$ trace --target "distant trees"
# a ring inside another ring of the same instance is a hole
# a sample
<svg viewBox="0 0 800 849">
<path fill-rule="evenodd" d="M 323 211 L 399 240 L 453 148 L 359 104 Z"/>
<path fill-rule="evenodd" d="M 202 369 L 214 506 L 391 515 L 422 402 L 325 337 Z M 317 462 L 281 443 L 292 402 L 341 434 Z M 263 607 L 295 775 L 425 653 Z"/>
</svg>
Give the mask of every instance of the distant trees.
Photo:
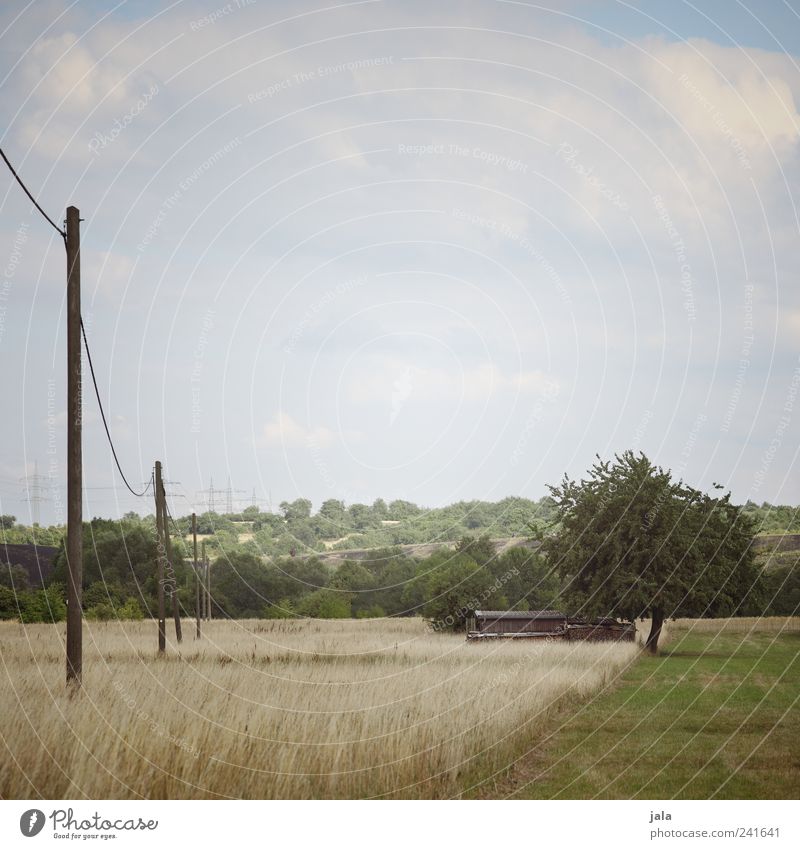
<svg viewBox="0 0 800 849">
<path fill-rule="evenodd" d="M 410 502 L 402 500 L 394 500 L 388 504 L 388 518 L 391 520 L 402 520 L 419 515 L 422 511 L 418 506 Z"/>
<path fill-rule="evenodd" d="M 0 585 L 19 590 L 27 590 L 29 586 L 29 576 L 26 568 L 18 564 L 0 564 Z"/>
<path fill-rule="evenodd" d="M 299 498 L 291 502 L 284 501 L 280 503 L 280 509 L 286 521 L 308 519 L 311 517 L 312 503 L 309 499 Z"/>
<path fill-rule="evenodd" d="M 23 623 L 54 622 L 64 621 L 66 614 L 63 587 L 55 585 L 43 589 L 33 590 L 20 590 L 17 586 L 13 589 L 4 585 L 0 585 L 0 620 L 15 619 Z"/>
<path fill-rule="evenodd" d="M 334 539 L 346 533 L 350 528 L 347 512 L 343 501 L 336 499 L 327 499 L 322 504 L 315 518 L 317 531 L 321 538 Z"/>
<path fill-rule="evenodd" d="M 771 555 L 762 581 L 746 545 L 754 528 L 796 527 L 798 510 L 751 503 L 736 509 L 727 497 L 711 497 L 678 483 L 643 457 L 627 454 L 594 469 L 586 482 L 565 482 L 539 501 L 512 496 L 497 502 L 466 501 L 428 510 L 403 499 L 350 504 L 338 499 L 326 499 L 315 514 L 308 498 L 282 502 L 280 515 L 250 507 L 224 516 L 209 511 L 196 518 L 212 564 L 215 615 L 241 617 L 321 615 L 320 610 L 338 616 L 427 615 L 441 627 L 463 627 L 471 606 L 505 609 L 557 608 L 588 615 L 653 616 L 654 624 L 672 615 L 705 616 L 755 612 L 796 612 L 800 581 L 796 560 L 787 553 Z M 84 525 L 84 609 L 87 617 L 101 619 L 152 616 L 156 601 L 156 550 L 154 517 L 128 513 L 119 521 L 96 519 Z M 28 584 L 25 569 L 0 569 L 0 616 L 10 618 L 58 617 L 67 575 L 61 527 L 31 529 L 4 515 L 4 541 L 60 545 L 46 598 Z M 174 567 L 180 601 L 185 611 L 193 611 L 194 585 L 185 540 L 192 522 L 186 515 L 172 522 Z M 519 546 L 497 556 L 496 538 L 529 536 L 531 521 L 542 528 L 547 539 L 541 551 Z M 422 561 L 405 556 L 396 545 L 436 540 L 451 546 Z M 365 549 L 335 568 L 320 561 L 313 553 L 325 549 Z M 659 645 L 656 628 L 648 646 Z"/>
<path fill-rule="evenodd" d="M 434 555 L 425 562 L 428 572 L 425 588 L 426 601 L 424 607 L 425 615 L 430 618 L 437 629 L 463 630 L 468 616 L 491 597 L 492 576 L 489 570 L 477 564 L 475 560 L 465 553 L 446 551 Z"/>
<path fill-rule="evenodd" d="M 330 589 L 319 589 L 303 597 L 297 607 L 298 614 L 302 616 L 331 619 L 350 618 L 352 614 L 351 606 L 352 596 L 349 594 Z"/>
<path fill-rule="evenodd" d="M 714 498 L 672 479 L 670 472 L 654 466 L 645 455 L 627 451 L 610 462 L 598 461 L 589 471 L 587 479 L 576 483 L 565 476 L 560 486 L 550 487 L 561 529 L 545 539 L 543 547 L 550 562 L 559 571 L 574 612 L 653 620 L 646 647 L 655 654 L 664 620 L 680 615 L 705 616 L 747 613 L 747 605 L 757 603 L 760 584 L 751 546 L 754 522 L 730 503 L 730 494 Z"/>
</svg>

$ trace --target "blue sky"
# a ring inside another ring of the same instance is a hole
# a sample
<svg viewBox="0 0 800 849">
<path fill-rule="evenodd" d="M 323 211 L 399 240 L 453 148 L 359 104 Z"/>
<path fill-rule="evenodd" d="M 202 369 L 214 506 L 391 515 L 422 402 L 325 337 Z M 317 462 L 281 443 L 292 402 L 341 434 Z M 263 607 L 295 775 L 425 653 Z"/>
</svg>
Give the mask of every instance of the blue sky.
<svg viewBox="0 0 800 849">
<path fill-rule="evenodd" d="M 430 507 L 470 498 L 538 497 L 565 472 L 578 477 L 598 455 L 636 447 L 697 487 L 721 482 L 740 500 L 800 502 L 797 470 L 800 306 L 798 294 L 798 17 L 796 4 L 572 2 L 549 4 L 493 2 L 215 3 L 5 4 L 0 12 L 4 149 L 54 218 L 73 202 L 83 215 L 83 310 L 121 463 L 134 480 L 147 480 L 154 459 L 163 460 L 181 512 L 201 505 L 198 490 L 231 484 L 259 500 L 407 498 Z M 64 247 L 9 179 L 2 184 L 0 350 L 6 369 L 5 414 L 0 425 L 1 510 L 29 518 L 20 479 L 37 468 L 45 478 L 44 521 L 64 518 Z M 151 508 L 126 494 L 114 469 L 92 397 L 86 396 L 85 465 L 88 513 L 104 515 Z"/>
</svg>

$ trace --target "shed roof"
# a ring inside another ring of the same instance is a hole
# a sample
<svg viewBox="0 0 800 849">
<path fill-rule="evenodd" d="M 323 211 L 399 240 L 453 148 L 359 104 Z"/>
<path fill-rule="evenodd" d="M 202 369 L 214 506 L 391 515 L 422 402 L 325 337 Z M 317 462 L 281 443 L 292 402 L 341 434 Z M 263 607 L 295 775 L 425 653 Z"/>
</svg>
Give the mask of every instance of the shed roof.
<svg viewBox="0 0 800 849">
<path fill-rule="evenodd" d="M 486 618 L 497 619 L 501 618 L 510 619 L 565 619 L 566 615 L 560 611 L 552 610 L 518 611 L 476 610 L 475 613 L 476 618 Z"/>
</svg>

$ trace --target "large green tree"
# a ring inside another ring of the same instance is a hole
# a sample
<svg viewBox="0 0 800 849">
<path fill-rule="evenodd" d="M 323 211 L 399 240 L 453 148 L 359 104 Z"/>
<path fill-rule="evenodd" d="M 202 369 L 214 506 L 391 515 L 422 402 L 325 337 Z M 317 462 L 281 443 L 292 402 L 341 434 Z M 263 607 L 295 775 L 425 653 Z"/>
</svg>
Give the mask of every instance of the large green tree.
<svg viewBox="0 0 800 849">
<path fill-rule="evenodd" d="M 653 465 L 644 454 L 627 451 L 610 462 L 600 460 L 589 470 L 587 478 L 576 483 L 565 476 L 560 486 L 549 487 L 556 504 L 560 529 L 544 540 L 543 549 L 565 583 L 566 596 L 574 611 L 590 616 L 604 615 L 652 619 L 646 648 L 656 654 L 664 620 L 682 615 L 699 616 L 730 615 L 752 612 L 746 606 L 757 604 L 759 580 L 751 546 L 754 523 L 730 502 L 730 493 L 715 498 L 672 479 L 671 473 Z"/>
</svg>

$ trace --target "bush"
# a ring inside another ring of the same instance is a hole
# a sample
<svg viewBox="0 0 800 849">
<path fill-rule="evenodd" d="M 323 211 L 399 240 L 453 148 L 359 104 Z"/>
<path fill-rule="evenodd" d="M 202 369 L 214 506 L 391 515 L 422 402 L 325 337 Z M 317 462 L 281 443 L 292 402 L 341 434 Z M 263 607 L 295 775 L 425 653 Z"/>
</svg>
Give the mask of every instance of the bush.
<svg viewBox="0 0 800 849">
<path fill-rule="evenodd" d="M 298 613 L 304 616 L 327 619 L 350 618 L 351 614 L 351 594 L 339 592 L 327 589 L 319 589 L 302 598 L 298 606 Z"/>
<path fill-rule="evenodd" d="M 298 615 L 295 611 L 294 606 L 291 600 L 287 598 L 283 598 L 279 602 L 267 604 L 264 609 L 263 617 L 269 619 L 283 619 L 294 618 Z"/>
<path fill-rule="evenodd" d="M 118 608 L 117 613 L 118 618 L 122 620 L 134 620 L 138 621 L 143 619 L 143 612 L 137 599 L 133 597 L 126 598 L 125 604 Z"/>
<path fill-rule="evenodd" d="M 85 618 L 90 621 L 110 621 L 117 618 L 115 608 L 110 604 L 106 602 L 100 602 L 85 610 Z"/>
<path fill-rule="evenodd" d="M 66 617 L 66 604 L 56 589 L 51 588 L 18 594 L 19 604 L 19 615 L 20 621 L 27 624 L 41 622 L 54 622 L 63 621 Z"/>
<path fill-rule="evenodd" d="M 386 611 L 379 605 L 375 604 L 368 608 L 359 610 L 354 617 L 360 619 L 377 618 L 382 618 L 386 617 Z"/>
</svg>

